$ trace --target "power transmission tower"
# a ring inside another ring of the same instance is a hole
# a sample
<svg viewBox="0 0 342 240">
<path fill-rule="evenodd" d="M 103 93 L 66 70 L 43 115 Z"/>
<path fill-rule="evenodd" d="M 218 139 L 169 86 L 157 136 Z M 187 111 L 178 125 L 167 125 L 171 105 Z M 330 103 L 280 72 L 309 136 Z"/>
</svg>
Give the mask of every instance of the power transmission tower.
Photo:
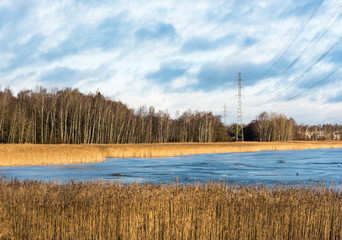
<svg viewBox="0 0 342 240">
<path fill-rule="evenodd" d="M 238 99 L 238 103 L 237 120 L 236 138 L 236 141 L 244 141 L 243 127 L 242 116 L 242 112 L 241 99 L 242 93 L 241 95 L 242 84 L 241 73 L 238 73 L 238 79 L 236 80 L 238 84 L 238 96 L 237 94 Z M 241 135 L 241 139 L 240 137 Z"/>
<path fill-rule="evenodd" d="M 226 103 L 224 103 L 224 108 L 223 106 L 224 110 L 224 124 L 226 127 L 227 123 L 227 112 Z"/>
</svg>

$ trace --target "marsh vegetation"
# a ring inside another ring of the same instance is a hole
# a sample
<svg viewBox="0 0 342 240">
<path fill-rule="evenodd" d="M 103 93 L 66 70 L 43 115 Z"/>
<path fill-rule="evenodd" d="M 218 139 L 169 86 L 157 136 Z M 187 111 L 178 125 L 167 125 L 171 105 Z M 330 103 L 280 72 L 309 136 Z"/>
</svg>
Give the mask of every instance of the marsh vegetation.
<svg viewBox="0 0 342 240">
<path fill-rule="evenodd" d="M 131 184 L 92 182 L 72 182 L 68 184 L 63 184 L 56 182 L 20 181 L 0 181 L 0 239 L 340 239 L 342 235 L 342 193 L 335 188 L 318 185 L 305 186 L 299 185 L 280 185 L 270 188 L 254 185 L 247 186 L 226 184 L 222 182 L 213 182 L 189 185 L 180 185 L 176 182 L 169 184 Z"/>
<path fill-rule="evenodd" d="M 249 142 L 209 143 L 180 143 L 146 144 L 63 144 L 0 144 L 0 166 L 32 165 L 53 164 L 64 164 L 79 163 L 103 161 L 106 158 L 149 157 L 164 157 L 199 154 L 238 152 L 251 152 L 267 150 L 296 150 L 326 148 L 342 148 L 342 141 L 315 141 L 313 142 Z"/>
</svg>

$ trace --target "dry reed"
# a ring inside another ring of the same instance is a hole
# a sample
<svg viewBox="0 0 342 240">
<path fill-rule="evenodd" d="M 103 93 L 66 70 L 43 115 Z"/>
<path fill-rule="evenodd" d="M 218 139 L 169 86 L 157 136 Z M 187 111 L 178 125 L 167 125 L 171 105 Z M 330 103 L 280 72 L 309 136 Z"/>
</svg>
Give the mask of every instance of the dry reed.
<svg viewBox="0 0 342 240">
<path fill-rule="evenodd" d="M 309 187 L 284 185 L 267 188 L 263 186 L 255 186 L 231 185 L 223 183 L 213 183 L 189 185 L 165 184 L 131 184 L 92 182 L 72 182 L 68 184 L 61 184 L 56 182 L 20 181 L 15 180 L 7 182 L 0 179 L 0 239 L 342 239 L 342 194 L 338 191 L 318 185 Z"/>
<path fill-rule="evenodd" d="M 176 143 L 154 144 L 117 144 L 99 145 L 95 144 L 71 145 L 63 144 L 59 145 L 9 144 L 0 144 L 0 166 L 31 165 L 54 164 L 61 164 L 80 163 L 101 161 L 108 157 L 118 158 L 137 157 L 167 157 L 181 155 L 203 154 L 210 153 L 246 152 L 269 150 L 297 150 L 323 148 L 342 148 L 342 141 L 316 141 L 312 142 L 256 142 L 222 143 Z"/>
</svg>

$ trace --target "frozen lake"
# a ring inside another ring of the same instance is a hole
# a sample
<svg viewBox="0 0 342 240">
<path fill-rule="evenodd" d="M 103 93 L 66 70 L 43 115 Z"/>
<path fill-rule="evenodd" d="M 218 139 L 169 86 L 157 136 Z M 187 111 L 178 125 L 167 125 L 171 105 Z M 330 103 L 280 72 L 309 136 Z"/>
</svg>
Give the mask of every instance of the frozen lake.
<svg viewBox="0 0 342 240">
<path fill-rule="evenodd" d="M 133 182 L 141 182 L 166 183 L 173 182 L 177 177 L 179 183 L 191 183 L 215 180 L 222 180 L 229 182 L 247 184 L 251 184 L 264 182 L 268 185 L 272 185 L 277 182 L 285 183 L 298 181 L 306 183 L 310 181 L 318 181 L 323 179 L 327 181 L 332 181 L 337 185 L 342 179 L 342 149 L 323 149 L 307 150 L 285 151 L 267 151 L 243 153 L 205 154 L 201 155 L 181 156 L 162 158 L 110 158 L 103 162 L 96 163 L 65 165 L 34 166 L 16 167 L 0 167 L 0 175 L 7 180 L 16 178 L 20 180 L 30 179 L 41 180 L 58 180 L 66 183 L 72 179 L 81 181 L 94 180 Z"/>
</svg>

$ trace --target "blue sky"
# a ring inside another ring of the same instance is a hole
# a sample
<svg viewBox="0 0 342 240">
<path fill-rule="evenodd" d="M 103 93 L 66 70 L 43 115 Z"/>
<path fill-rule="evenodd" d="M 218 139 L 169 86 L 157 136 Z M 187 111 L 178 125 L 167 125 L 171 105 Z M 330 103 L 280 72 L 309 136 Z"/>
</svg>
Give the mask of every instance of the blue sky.
<svg viewBox="0 0 342 240">
<path fill-rule="evenodd" d="M 23 89 L 34 89 L 38 86 L 61 89 L 67 87 L 77 88 L 86 93 L 100 91 L 107 96 L 125 103 L 130 107 L 153 106 L 158 110 L 168 111 L 173 117 L 177 111 L 181 112 L 189 109 L 210 111 L 222 115 L 224 102 L 228 111 L 228 123 L 236 122 L 237 102 L 236 80 L 238 71 L 242 73 L 243 83 L 243 118 L 245 123 L 251 122 L 262 111 L 282 113 L 302 124 L 342 123 L 342 67 L 342 43 L 338 41 L 342 34 L 342 8 L 340 1 L 330 0 L 295 1 L 261 0 L 250 1 L 240 0 L 211 0 L 161 1 L 154 0 L 124 1 L 96 0 L 80 1 L 74 0 L 46 1 L 20 1 L 0 0 L 0 84 L 2 89 L 9 87 L 15 93 Z M 325 79 L 333 71 L 337 72 Z"/>
</svg>

